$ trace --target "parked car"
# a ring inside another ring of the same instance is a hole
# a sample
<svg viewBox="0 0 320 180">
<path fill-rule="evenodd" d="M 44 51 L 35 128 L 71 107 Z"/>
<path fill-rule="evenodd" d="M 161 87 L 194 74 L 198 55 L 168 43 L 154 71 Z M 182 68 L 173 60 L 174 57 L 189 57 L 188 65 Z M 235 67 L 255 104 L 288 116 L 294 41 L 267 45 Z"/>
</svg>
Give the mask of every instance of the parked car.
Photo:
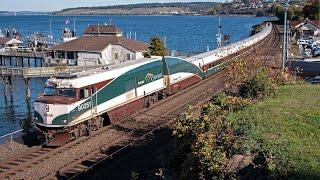
<svg viewBox="0 0 320 180">
<path fill-rule="evenodd" d="M 312 47 L 312 49 L 320 48 L 320 44 L 318 42 L 314 42 L 311 47 Z"/>
<path fill-rule="evenodd" d="M 312 41 L 303 39 L 299 39 L 297 42 L 298 45 L 311 45 L 312 43 Z"/>
<path fill-rule="evenodd" d="M 311 77 L 306 79 L 309 83 L 316 84 L 320 83 L 320 76 L 314 76 L 316 77 Z"/>
<path fill-rule="evenodd" d="M 304 56 L 309 57 L 313 56 L 312 55 L 311 51 L 312 53 L 311 49 L 306 48 L 304 51 Z"/>
<path fill-rule="evenodd" d="M 316 48 L 314 49 L 313 50 L 313 56 L 320 56 L 320 48 Z"/>
</svg>

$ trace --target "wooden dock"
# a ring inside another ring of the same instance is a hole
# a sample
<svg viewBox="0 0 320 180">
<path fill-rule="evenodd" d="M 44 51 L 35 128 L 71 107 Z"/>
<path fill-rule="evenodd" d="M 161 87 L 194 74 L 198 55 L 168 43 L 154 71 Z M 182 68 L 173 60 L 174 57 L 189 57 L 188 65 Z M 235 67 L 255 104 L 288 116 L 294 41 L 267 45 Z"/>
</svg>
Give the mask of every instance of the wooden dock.
<svg viewBox="0 0 320 180">
<path fill-rule="evenodd" d="M 33 67 L 31 66 L 38 67 L 42 67 L 44 59 L 47 57 L 47 53 L 45 52 L 39 52 L 29 51 L 25 52 L 21 51 L 2 51 L 4 52 L 0 52 L 0 66 L 8 66 L 13 67 L 11 66 L 20 67 Z"/>
<path fill-rule="evenodd" d="M 29 68 L 15 67 L 8 67 L 0 66 L 0 77 L 2 77 L 5 89 L 8 87 L 11 88 L 12 86 L 12 77 L 21 77 L 24 79 L 26 88 L 25 87 L 26 93 L 26 101 L 29 102 L 30 100 L 31 95 L 30 88 L 30 78 L 43 77 L 48 77 L 57 75 L 63 73 L 71 74 L 72 73 L 80 72 L 84 71 L 101 67 L 102 66 L 64 66 L 44 67 Z"/>
</svg>

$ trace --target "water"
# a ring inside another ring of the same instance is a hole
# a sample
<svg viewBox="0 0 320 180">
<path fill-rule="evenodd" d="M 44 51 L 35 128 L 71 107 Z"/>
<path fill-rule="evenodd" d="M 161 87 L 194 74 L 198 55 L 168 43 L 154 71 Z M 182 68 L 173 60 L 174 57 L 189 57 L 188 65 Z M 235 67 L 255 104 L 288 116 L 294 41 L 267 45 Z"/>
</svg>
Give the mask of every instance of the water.
<svg viewBox="0 0 320 180">
<path fill-rule="evenodd" d="M 176 50 L 180 52 L 189 53 L 201 52 L 206 51 L 208 45 L 210 49 L 216 48 L 216 38 L 218 18 L 211 16 L 74 16 L 0 16 L 0 29 L 9 28 L 18 28 L 24 37 L 28 36 L 35 32 L 41 32 L 49 34 L 49 22 L 52 21 L 52 32 L 55 38 L 60 38 L 62 33 L 62 29 L 65 25 L 65 21 L 70 18 L 70 28 L 73 28 L 73 19 L 76 18 L 76 30 L 78 35 L 82 35 L 85 28 L 90 24 L 99 24 L 109 23 L 111 18 L 112 23 L 117 25 L 123 31 L 124 37 L 131 31 L 133 39 L 136 31 L 138 41 L 149 42 L 150 38 L 154 36 L 166 37 L 167 46 L 169 49 Z M 3 81 L 0 78 L 0 136 L 21 128 L 23 121 L 28 115 L 27 106 L 25 100 L 25 88 L 23 78 L 13 78 L 12 99 L 9 91 L 6 99 L 5 97 Z M 222 26 L 222 34 L 231 34 L 231 43 L 250 36 L 251 31 L 251 27 L 268 19 L 265 17 L 229 16 L 225 16 L 221 18 Z M 31 112 L 34 99 L 41 92 L 46 79 L 40 78 L 31 79 Z"/>
</svg>

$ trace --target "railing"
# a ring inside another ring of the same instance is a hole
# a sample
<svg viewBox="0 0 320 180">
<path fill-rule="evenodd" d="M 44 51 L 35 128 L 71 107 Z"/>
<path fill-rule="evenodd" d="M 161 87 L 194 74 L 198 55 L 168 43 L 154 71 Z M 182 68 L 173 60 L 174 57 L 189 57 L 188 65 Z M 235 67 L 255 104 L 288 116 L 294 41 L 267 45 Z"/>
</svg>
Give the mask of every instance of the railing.
<svg viewBox="0 0 320 180">
<path fill-rule="evenodd" d="M 13 139 L 18 137 L 19 136 L 23 134 L 23 129 L 17 131 L 1 136 L 0 139 L 0 144 L 4 145 L 8 145 L 11 150 L 13 151 L 14 149 L 13 143 Z"/>
<path fill-rule="evenodd" d="M 0 52 L 0 55 L 5 56 L 21 57 L 33 57 L 42 58 L 47 57 L 47 53 L 43 52 L 26 51 L 16 51 L 10 50 L 12 51 L 4 51 Z"/>
<path fill-rule="evenodd" d="M 30 68 L 20 68 L 4 67 L 0 67 L 0 76 L 22 76 L 27 78 L 28 77 L 48 77 L 59 74 L 60 73 L 70 73 L 68 74 L 79 72 L 86 70 L 93 69 L 101 67 L 102 66 L 56 66 L 52 67 L 48 67 Z"/>
</svg>

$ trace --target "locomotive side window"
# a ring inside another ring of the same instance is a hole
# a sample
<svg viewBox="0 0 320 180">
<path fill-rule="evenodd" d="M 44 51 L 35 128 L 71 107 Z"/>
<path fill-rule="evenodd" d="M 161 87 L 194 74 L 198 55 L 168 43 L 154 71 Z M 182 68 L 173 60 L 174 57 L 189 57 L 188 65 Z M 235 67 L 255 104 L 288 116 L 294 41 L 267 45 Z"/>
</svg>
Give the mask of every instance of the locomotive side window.
<svg viewBox="0 0 320 180">
<path fill-rule="evenodd" d="M 85 89 L 81 89 L 80 92 L 80 99 L 82 99 L 86 98 L 90 96 L 90 92 L 89 94 L 90 90 L 89 88 L 83 88 Z"/>
</svg>

